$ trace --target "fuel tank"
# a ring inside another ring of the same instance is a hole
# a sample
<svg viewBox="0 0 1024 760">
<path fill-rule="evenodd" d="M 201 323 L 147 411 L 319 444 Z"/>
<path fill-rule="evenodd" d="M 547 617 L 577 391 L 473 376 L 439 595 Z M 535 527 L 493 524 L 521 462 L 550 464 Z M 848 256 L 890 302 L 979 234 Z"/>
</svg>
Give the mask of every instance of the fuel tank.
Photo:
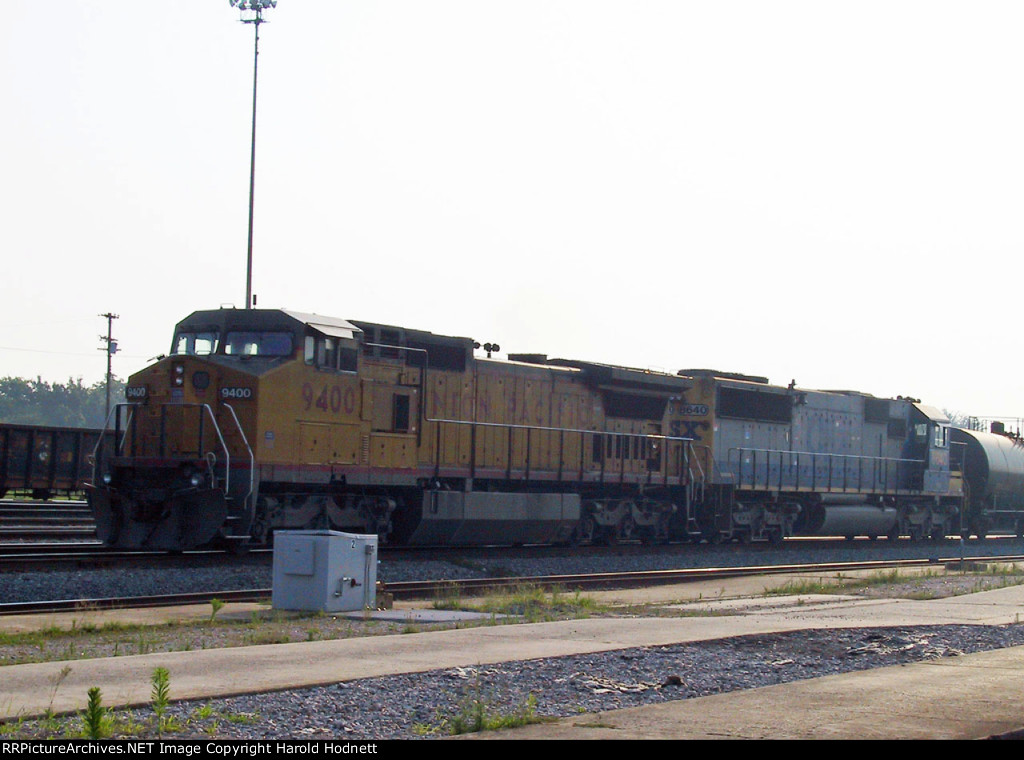
<svg viewBox="0 0 1024 760">
<path fill-rule="evenodd" d="M 829 503 L 804 506 L 794 530 L 801 535 L 832 536 L 853 536 L 857 535 L 876 536 L 887 536 L 897 524 L 898 513 L 895 508 L 865 503 Z"/>
</svg>

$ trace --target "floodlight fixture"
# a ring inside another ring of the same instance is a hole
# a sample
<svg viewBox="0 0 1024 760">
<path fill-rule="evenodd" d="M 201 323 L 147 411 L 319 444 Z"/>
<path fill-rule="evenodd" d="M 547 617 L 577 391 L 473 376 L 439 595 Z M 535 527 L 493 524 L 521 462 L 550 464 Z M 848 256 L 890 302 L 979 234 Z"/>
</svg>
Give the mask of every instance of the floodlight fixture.
<svg viewBox="0 0 1024 760">
<path fill-rule="evenodd" d="M 241 20 L 245 23 L 262 23 L 262 12 L 269 9 L 276 8 L 277 0 L 229 0 L 231 7 L 237 7 L 243 15 Z"/>
<path fill-rule="evenodd" d="M 254 42 L 254 60 L 253 95 L 249 207 L 247 265 L 245 309 L 253 308 L 252 279 L 253 237 L 255 157 L 256 115 L 259 27 L 264 22 L 263 15 L 264 10 L 276 8 L 277 0 L 229 0 L 230 7 L 239 7 L 242 23 L 252 23 L 255 29 Z"/>
</svg>

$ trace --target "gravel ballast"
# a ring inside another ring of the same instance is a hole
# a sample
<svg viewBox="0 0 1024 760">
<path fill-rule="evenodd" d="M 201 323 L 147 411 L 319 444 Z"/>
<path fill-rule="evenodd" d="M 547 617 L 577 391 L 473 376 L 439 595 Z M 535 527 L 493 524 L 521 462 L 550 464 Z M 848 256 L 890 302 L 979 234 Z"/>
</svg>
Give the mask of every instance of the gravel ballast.
<svg viewBox="0 0 1024 760">
<path fill-rule="evenodd" d="M 455 724 L 480 707 L 494 717 L 526 711 L 543 718 L 564 717 L 753 688 L 857 670 L 910 663 L 1024 644 L 1024 626 L 941 626 L 804 631 L 598 653 L 356 680 L 313 688 L 171 704 L 167 712 L 177 723 L 169 738 L 274 739 L 414 739 L 446 736 Z M 189 569 L 129 569 L 0 575 L 4 601 L 16 601 L 7 592 L 19 592 L 24 600 L 92 597 L 270 586 L 270 568 L 264 563 L 248 562 L 232 567 L 205 567 Z M 499 568 L 478 561 L 465 565 L 417 562 L 381 566 L 380 577 L 384 581 L 519 574 L 523 576 L 583 572 L 573 559 L 535 561 L 501 559 Z M 680 559 L 620 557 L 611 552 L 604 560 L 587 559 L 588 570 L 651 569 Z M 55 724 L 25 722 L 10 738 L 38 735 L 58 736 L 81 725 L 81 717 L 74 716 Z M 154 720 L 149 708 L 118 712 L 120 725 L 147 726 Z M 728 562 L 740 554 L 726 550 L 717 555 L 702 554 L 700 565 L 751 564 L 750 560 Z M 781 562 L 799 561 L 788 552 Z"/>
</svg>

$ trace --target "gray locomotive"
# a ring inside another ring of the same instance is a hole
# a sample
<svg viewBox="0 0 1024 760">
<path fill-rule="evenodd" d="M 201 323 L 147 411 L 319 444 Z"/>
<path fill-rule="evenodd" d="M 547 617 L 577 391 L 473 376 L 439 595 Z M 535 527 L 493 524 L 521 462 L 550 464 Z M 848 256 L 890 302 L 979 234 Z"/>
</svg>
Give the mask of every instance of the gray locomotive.
<svg viewBox="0 0 1024 760">
<path fill-rule="evenodd" d="M 926 538 L 939 539 L 949 535 L 982 537 L 995 530 L 1020 534 L 1024 527 L 1024 445 L 997 423 L 991 432 L 955 427 L 944 412 L 907 397 L 884 399 L 853 391 L 819 391 L 770 385 L 765 378 L 690 369 L 679 373 L 695 379 L 684 418 L 671 431 L 691 438 L 705 481 L 705 495 L 696 513 L 699 528 L 708 539 L 823 535 Z"/>
</svg>

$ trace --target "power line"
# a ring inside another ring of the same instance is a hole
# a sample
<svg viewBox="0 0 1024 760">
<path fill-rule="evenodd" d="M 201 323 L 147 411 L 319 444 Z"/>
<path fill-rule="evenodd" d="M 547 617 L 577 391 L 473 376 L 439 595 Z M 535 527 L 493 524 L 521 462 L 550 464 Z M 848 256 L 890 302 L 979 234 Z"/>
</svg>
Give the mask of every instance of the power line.
<svg viewBox="0 0 1024 760">
<path fill-rule="evenodd" d="M 75 352 L 70 352 L 54 351 L 39 349 L 35 349 L 16 347 L 0 346 L 0 351 L 13 351 L 37 353 L 53 355 L 72 356 L 93 357 L 94 355 Z M 117 353 L 126 358 L 139 359 L 149 359 L 153 357 L 145 355 L 137 355 L 123 354 L 119 349 Z"/>
</svg>

